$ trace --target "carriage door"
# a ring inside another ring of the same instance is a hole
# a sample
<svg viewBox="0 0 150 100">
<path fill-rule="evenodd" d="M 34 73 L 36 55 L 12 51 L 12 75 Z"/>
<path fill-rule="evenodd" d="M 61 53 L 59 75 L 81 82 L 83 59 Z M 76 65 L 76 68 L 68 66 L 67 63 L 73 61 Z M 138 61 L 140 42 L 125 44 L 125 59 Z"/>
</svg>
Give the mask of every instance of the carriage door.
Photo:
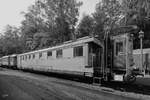
<svg viewBox="0 0 150 100">
<path fill-rule="evenodd" d="M 101 56 L 102 52 L 101 54 L 102 48 L 100 46 L 94 43 L 89 43 L 89 65 L 92 66 L 92 67 L 94 71 L 94 77 L 99 77 L 100 76 L 101 68 L 101 60 L 102 54 Z"/>
<path fill-rule="evenodd" d="M 126 69 L 126 52 L 125 54 L 126 48 L 125 39 L 119 39 L 121 38 L 117 39 L 116 39 L 114 43 L 114 65 L 113 70 L 117 71 L 122 69 Z"/>
</svg>

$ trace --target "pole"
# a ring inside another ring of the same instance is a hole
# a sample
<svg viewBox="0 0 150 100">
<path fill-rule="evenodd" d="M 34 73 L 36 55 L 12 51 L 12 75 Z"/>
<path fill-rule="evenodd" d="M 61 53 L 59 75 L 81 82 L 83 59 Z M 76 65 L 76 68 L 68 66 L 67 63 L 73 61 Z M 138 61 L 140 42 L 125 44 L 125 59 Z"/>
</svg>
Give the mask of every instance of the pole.
<svg viewBox="0 0 150 100">
<path fill-rule="evenodd" d="M 141 30 L 139 33 L 140 43 L 141 55 L 141 70 L 143 73 L 145 75 L 145 71 L 143 63 L 143 42 L 144 32 Z M 143 72 L 143 71 L 144 71 L 144 72 Z"/>
<path fill-rule="evenodd" d="M 143 39 L 141 37 L 140 41 L 141 45 L 140 44 L 141 48 L 140 46 L 141 50 L 141 61 L 142 73 L 144 71 L 143 75 L 144 74 L 145 76 L 145 70 L 143 64 Z"/>
<path fill-rule="evenodd" d="M 140 42 L 141 46 L 140 44 L 141 54 L 141 65 L 143 69 L 143 48 L 142 50 L 143 46 L 142 42 L 143 42 L 141 37 Z"/>
</svg>

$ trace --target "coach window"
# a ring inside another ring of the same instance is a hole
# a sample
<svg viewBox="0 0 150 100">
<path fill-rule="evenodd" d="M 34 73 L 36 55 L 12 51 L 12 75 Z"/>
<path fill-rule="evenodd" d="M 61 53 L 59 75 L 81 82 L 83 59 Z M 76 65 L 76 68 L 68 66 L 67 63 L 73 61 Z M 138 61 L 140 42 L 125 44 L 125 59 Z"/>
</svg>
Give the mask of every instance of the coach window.
<svg viewBox="0 0 150 100">
<path fill-rule="evenodd" d="M 62 49 L 58 50 L 56 52 L 56 58 L 62 58 Z"/>
<path fill-rule="evenodd" d="M 51 57 L 52 55 L 52 51 L 48 51 L 47 53 L 47 57 Z"/>
<path fill-rule="evenodd" d="M 83 56 L 83 46 L 77 46 L 79 47 L 74 47 L 74 51 L 73 49 L 74 53 L 74 57 L 78 57 Z"/>
<path fill-rule="evenodd" d="M 31 57 L 31 55 L 29 55 L 29 60 Z"/>
<path fill-rule="evenodd" d="M 39 58 L 43 57 L 42 56 L 42 53 L 39 53 Z"/>
<path fill-rule="evenodd" d="M 23 58 L 24 61 L 24 56 L 22 56 Z"/>
<path fill-rule="evenodd" d="M 123 53 L 123 42 L 117 42 L 116 45 L 116 55 L 119 55 Z"/>
<path fill-rule="evenodd" d="M 31 55 L 34 56 L 32 58 L 34 59 L 35 58 L 35 54 Z"/>
<path fill-rule="evenodd" d="M 25 59 L 27 60 L 27 55 L 25 55 Z"/>
</svg>

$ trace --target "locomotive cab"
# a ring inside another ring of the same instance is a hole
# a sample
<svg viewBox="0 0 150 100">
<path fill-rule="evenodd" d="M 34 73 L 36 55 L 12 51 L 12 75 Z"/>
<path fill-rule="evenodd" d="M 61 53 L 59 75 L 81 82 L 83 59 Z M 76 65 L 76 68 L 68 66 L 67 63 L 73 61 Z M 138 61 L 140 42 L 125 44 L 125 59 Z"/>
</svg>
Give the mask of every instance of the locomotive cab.
<svg viewBox="0 0 150 100">
<path fill-rule="evenodd" d="M 113 58 L 113 64 L 112 69 L 113 75 L 113 79 L 117 81 L 125 81 L 129 80 L 127 78 L 127 76 L 131 76 L 132 75 L 132 71 L 134 67 L 133 56 L 133 40 L 131 34 L 127 33 L 126 34 L 114 36 L 112 36 L 113 46 L 113 55 L 114 53 Z"/>
<path fill-rule="evenodd" d="M 122 34 L 114 36 L 107 36 L 107 38 L 105 38 L 105 43 L 104 58 L 105 58 L 104 62 L 104 66 L 105 70 L 104 71 L 106 74 L 104 78 L 107 80 L 120 81 L 131 82 L 135 81 L 136 77 L 137 76 L 133 74 L 133 71 L 135 66 L 133 58 L 133 41 L 132 34 L 128 33 L 124 33 L 126 34 Z"/>
</svg>

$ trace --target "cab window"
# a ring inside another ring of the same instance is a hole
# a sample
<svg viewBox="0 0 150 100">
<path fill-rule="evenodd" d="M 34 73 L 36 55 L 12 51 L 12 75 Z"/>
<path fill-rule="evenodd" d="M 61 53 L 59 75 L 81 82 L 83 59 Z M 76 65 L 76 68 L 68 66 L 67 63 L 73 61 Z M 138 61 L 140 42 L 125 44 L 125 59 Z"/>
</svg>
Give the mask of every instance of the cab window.
<svg viewBox="0 0 150 100">
<path fill-rule="evenodd" d="M 119 55 L 123 53 L 123 42 L 117 42 L 116 45 L 116 55 Z"/>
<path fill-rule="evenodd" d="M 83 56 L 83 46 L 76 46 L 78 47 L 74 47 L 74 53 L 73 51 L 74 57 L 78 57 Z"/>
</svg>

